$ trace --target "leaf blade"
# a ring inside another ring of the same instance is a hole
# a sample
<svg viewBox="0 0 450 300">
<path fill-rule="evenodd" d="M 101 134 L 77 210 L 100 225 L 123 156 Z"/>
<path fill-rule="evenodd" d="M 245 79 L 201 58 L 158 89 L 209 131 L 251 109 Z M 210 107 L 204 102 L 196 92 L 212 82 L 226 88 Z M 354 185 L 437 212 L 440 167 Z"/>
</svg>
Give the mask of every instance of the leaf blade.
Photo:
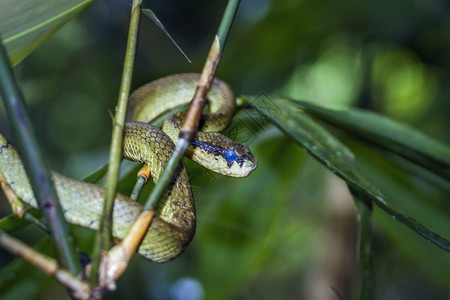
<svg viewBox="0 0 450 300">
<path fill-rule="evenodd" d="M 329 133 L 321 126 L 310 118 L 301 110 L 295 105 L 293 100 L 278 98 L 274 100 L 267 97 L 257 97 L 256 101 L 251 102 L 254 107 L 288 135 L 290 136 L 310 153 L 315 158 L 333 172 L 344 180 L 353 189 L 359 192 L 364 198 L 372 201 L 394 218 L 401 222 L 429 241 L 448 252 L 450 251 L 450 241 L 444 237 L 435 232 L 418 222 L 413 218 L 403 213 L 396 209 L 387 201 L 382 193 L 359 174 L 354 166 L 354 156 L 350 150 Z"/>
<path fill-rule="evenodd" d="M 406 125 L 377 114 L 359 109 L 353 108 L 330 108 L 317 105 L 304 101 L 295 100 L 293 103 L 308 113 L 324 121 L 347 131 L 365 139 L 385 149 L 401 156 L 417 164 L 432 170 L 446 178 L 450 178 L 450 148 L 438 141 Z"/>
<path fill-rule="evenodd" d="M 54 1 L 40 0 L 23 0 L 19 1 L 13 0 L 4 0 L 0 2 L 0 33 L 9 55 L 12 66 L 18 63 L 31 53 L 37 48 L 47 39 L 71 19 L 91 3 L 94 0 L 58 0 Z"/>
<path fill-rule="evenodd" d="M 190 63 L 192 62 L 181 48 L 175 41 L 166 29 L 162 23 L 153 11 L 149 9 L 143 9 L 142 11 L 146 17 L 153 21 L 156 26 L 167 36 L 176 47 L 188 61 Z"/>
</svg>

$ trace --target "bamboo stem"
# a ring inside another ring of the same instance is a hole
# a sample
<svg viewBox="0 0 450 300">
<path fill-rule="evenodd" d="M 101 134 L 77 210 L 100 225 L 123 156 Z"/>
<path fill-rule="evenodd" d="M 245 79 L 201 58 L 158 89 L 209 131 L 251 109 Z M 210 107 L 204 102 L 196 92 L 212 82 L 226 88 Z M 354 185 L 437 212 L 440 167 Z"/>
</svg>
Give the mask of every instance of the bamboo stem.
<svg viewBox="0 0 450 300">
<path fill-rule="evenodd" d="M 104 198 L 105 198 L 103 213 L 98 234 L 96 240 L 93 258 L 91 278 L 93 283 L 97 283 L 98 266 L 100 265 L 100 257 L 102 252 L 109 250 L 112 244 L 112 218 L 114 201 L 116 193 L 119 170 L 122 153 L 123 137 L 123 130 L 125 122 L 126 113 L 131 84 L 136 48 L 141 10 L 140 1 L 134 0 L 131 13 L 130 25 L 121 83 L 117 107 L 113 125 L 111 148 L 110 149 L 110 162 L 108 168 Z"/>
<path fill-rule="evenodd" d="M 206 101 L 206 97 L 213 79 L 225 45 L 226 40 L 231 28 L 232 23 L 240 1 L 238 0 L 229 0 L 220 24 L 219 29 L 214 39 L 200 77 L 199 82 L 182 126 L 176 148 L 158 182 L 152 192 L 145 206 L 147 210 L 152 209 L 156 206 L 159 200 L 165 192 L 174 173 L 183 156 L 193 139 L 198 128 L 199 121 Z"/>
<path fill-rule="evenodd" d="M 0 38 L 0 92 L 8 115 L 11 128 L 28 176 L 39 207 L 44 216 L 59 253 L 62 261 L 74 275 L 80 274 L 82 269 L 76 251 L 74 239 L 69 226 L 65 219 L 52 181 L 50 177 L 50 173 L 41 151 L 37 140 L 34 134 L 32 125 L 27 113 L 26 106 L 22 93 L 16 81 L 10 65 L 8 56 Z"/>
</svg>

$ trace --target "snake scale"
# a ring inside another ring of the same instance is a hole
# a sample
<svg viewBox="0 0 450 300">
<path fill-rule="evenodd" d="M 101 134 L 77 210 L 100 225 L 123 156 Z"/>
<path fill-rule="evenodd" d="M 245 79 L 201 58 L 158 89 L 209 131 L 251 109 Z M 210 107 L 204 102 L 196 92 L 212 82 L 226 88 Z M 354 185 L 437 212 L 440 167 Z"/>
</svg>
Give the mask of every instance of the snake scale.
<svg viewBox="0 0 450 300">
<path fill-rule="evenodd" d="M 183 114 L 177 114 L 164 121 L 163 130 L 147 124 L 163 113 L 176 107 L 188 103 L 192 97 L 199 78 L 199 74 L 176 74 L 153 81 L 139 88 L 130 96 L 124 135 L 123 155 L 128 159 L 143 162 L 149 167 L 154 182 L 158 181 L 159 177 L 175 147 Z M 200 129 L 186 155 L 196 162 L 224 175 L 239 177 L 247 176 L 257 165 L 256 160 L 246 145 L 239 144 L 215 132 L 224 129 L 233 117 L 235 106 L 235 97 L 227 84 L 215 79 L 208 94 L 209 112 L 203 115 L 200 124 Z M 184 166 L 180 164 L 169 186 L 168 191 L 157 208 L 157 216 L 153 220 L 138 250 L 139 254 L 154 262 L 166 262 L 176 257 L 183 251 L 194 235 L 195 229 L 195 207 L 187 172 Z M 103 206 L 103 189 L 95 185 L 82 182 L 52 172 L 54 183 L 66 218 L 70 223 L 93 229 L 98 229 Z M 35 198 L 19 156 L 11 144 L 0 133 L 0 180 L 3 188 L 10 189 L 24 203 L 37 207 Z M 135 218 L 144 209 L 140 204 L 121 194 L 117 194 L 114 205 L 113 222 L 113 234 L 116 239 L 123 239 Z"/>
</svg>

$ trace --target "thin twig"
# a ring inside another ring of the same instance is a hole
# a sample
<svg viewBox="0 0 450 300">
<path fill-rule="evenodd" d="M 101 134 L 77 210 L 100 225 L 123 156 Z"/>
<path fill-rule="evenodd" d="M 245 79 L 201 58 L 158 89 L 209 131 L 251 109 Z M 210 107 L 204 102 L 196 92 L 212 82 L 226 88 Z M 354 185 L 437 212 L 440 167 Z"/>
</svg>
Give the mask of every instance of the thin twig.
<svg viewBox="0 0 450 300">
<path fill-rule="evenodd" d="M 129 262 L 136 250 L 139 246 L 148 229 L 148 227 L 154 217 L 154 210 L 143 211 L 136 219 L 125 237 L 121 242 L 114 246 L 102 260 L 100 268 L 100 286 L 108 289 L 109 290 L 115 290 L 116 286 L 115 282 L 123 273 L 127 268 Z"/>
<path fill-rule="evenodd" d="M 137 201 L 138 198 L 145 184 L 148 180 L 151 175 L 151 173 L 147 165 L 144 165 L 140 170 L 137 175 L 138 180 L 137 181 L 134 187 L 130 196 L 130 199 Z"/>
<path fill-rule="evenodd" d="M 14 138 L 18 148 L 39 207 L 44 216 L 56 245 L 62 261 L 74 275 L 80 274 L 82 269 L 76 251 L 74 239 L 69 226 L 65 219 L 60 205 L 58 201 L 56 192 L 50 177 L 50 173 L 33 131 L 32 125 L 27 113 L 26 106 L 22 93 L 15 79 L 13 72 L 9 63 L 9 59 L 0 37 L 0 91 L 14 136 Z"/>
<path fill-rule="evenodd" d="M 147 210 L 155 207 L 159 200 L 165 192 L 174 173 L 178 165 L 192 141 L 198 128 L 199 121 L 206 101 L 206 96 L 208 92 L 219 62 L 221 57 L 229 31 L 240 1 L 238 0 L 229 0 L 220 24 L 219 29 L 215 37 L 200 77 L 199 82 L 184 121 L 180 131 L 180 136 L 177 143 L 176 148 L 158 182 L 152 192 L 145 206 Z"/>
<path fill-rule="evenodd" d="M 57 262 L 53 259 L 36 251 L 20 241 L 15 239 L 4 232 L 0 230 L 0 246 L 14 254 L 21 257 L 41 270 L 49 276 L 53 276 L 72 291 L 74 292 L 74 296 L 80 299 L 88 299 L 90 294 L 90 289 L 89 285 L 78 278 L 65 269 L 60 269 Z"/>
<path fill-rule="evenodd" d="M 120 162 L 121 161 L 123 140 L 123 130 L 125 122 L 126 112 L 130 90 L 135 56 L 141 10 L 140 1 L 134 0 L 132 7 L 128 38 L 125 57 L 118 102 L 115 117 L 113 123 L 112 139 L 110 151 L 110 161 L 107 176 L 106 183 L 104 208 L 99 231 L 97 235 L 93 257 L 91 279 L 93 283 L 97 283 L 98 266 L 100 265 L 100 257 L 102 252 L 109 250 L 112 244 L 112 217 L 114 201 L 116 193 Z"/>
</svg>

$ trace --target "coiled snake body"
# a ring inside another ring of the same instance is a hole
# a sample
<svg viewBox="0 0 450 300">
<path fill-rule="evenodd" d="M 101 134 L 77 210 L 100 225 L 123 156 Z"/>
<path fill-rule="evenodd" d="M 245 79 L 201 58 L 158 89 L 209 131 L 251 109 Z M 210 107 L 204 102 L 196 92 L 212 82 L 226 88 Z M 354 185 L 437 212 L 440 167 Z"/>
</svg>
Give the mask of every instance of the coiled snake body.
<svg viewBox="0 0 450 300">
<path fill-rule="evenodd" d="M 199 74 L 178 74 L 159 79 L 143 86 L 135 91 L 130 97 L 130 101 L 125 129 L 123 155 L 130 159 L 146 163 L 150 170 L 154 181 L 157 182 L 161 173 L 174 149 L 183 115 L 179 114 L 165 121 L 163 129 L 166 133 L 148 123 L 164 112 L 180 105 L 188 103 L 192 97 L 199 78 Z M 187 153 L 190 158 L 215 171 L 230 176 L 243 177 L 256 167 L 256 161 L 247 146 L 235 142 L 215 132 L 223 129 L 232 118 L 235 107 L 235 100 L 232 92 L 228 85 L 215 79 L 208 95 L 210 113 L 202 117 L 200 131 Z M 166 262 L 178 256 L 185 248 L 193 236 L 195 229 L 195 208 L 187 173 L 184 167 L 181 163 L 165 196 L 160 203 L 155 217 L 138 250 L 141 255 L 154 262 Z M 103 189 L 97 186 L 72 179 L 56 173 L 52 173 L 57 193 L 68 222 L 93 229 L 98 229 L 103 206 Z M 0 133 L 0 182 L 3 188 L 9 188 L 23 202 L 36 207 L 36 201 L 23 166 L 17 153 Z M 118 193 L 114 203 L 113 224 L 113 235 L 120 240 L 124 237 L 135 218 L 143 209 L 141 205 Z"/>
</svg>

